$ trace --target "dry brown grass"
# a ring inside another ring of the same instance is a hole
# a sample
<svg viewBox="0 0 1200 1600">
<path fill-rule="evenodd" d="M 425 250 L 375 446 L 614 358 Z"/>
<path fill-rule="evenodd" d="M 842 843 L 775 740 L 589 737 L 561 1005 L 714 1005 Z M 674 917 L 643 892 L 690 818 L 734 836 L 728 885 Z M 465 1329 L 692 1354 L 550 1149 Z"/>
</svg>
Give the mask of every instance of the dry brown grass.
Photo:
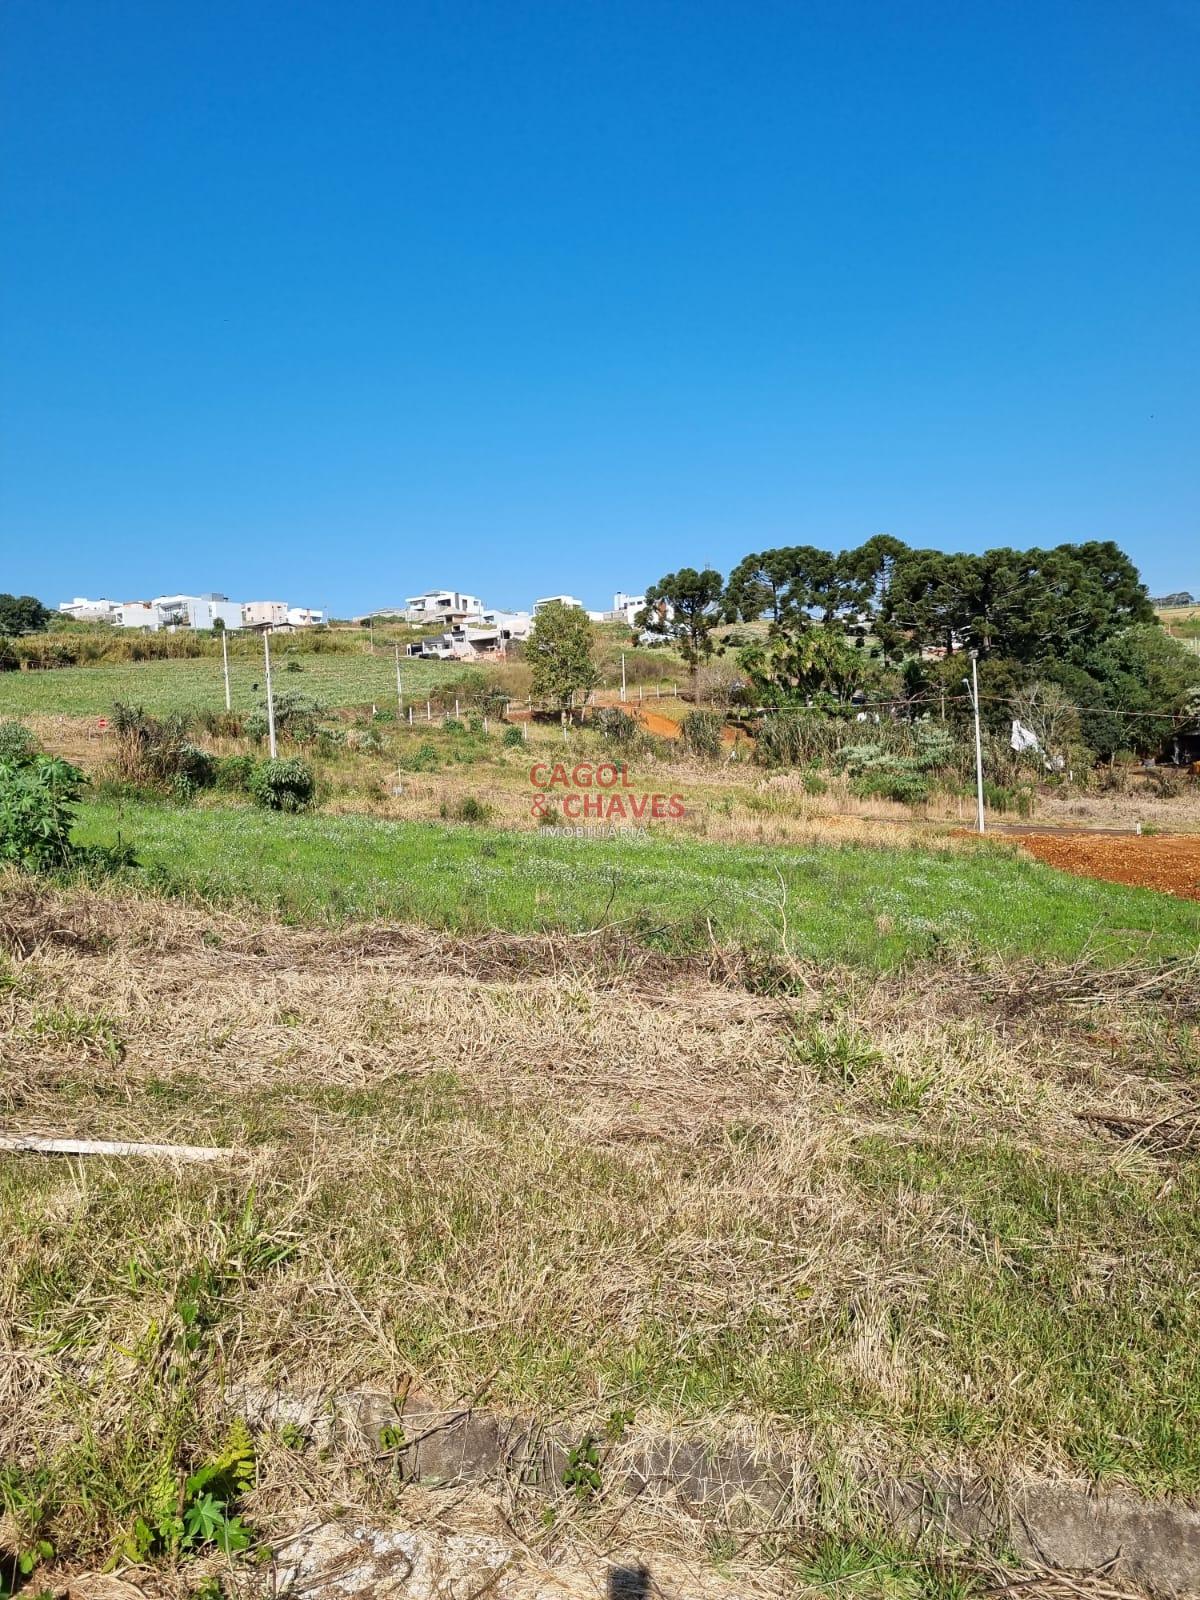
<svg viewBox="0 0 1200 1600">
<path fill-rule="evenodd" d="M 628 1404 L 635 1436 L 678 1427 L 790 1445 L 846 1486 L 861 1473 L 905 1472 L 915 1460 L 947 1470 L 1079 1474 L 1085 1415 L 1115 1350 L 1092 1326 L 1095 1311 L 1118 1320 L 1197 1265 L 1173 1220 L 1192 1192 L 1189 1151 L 1136 1136 L 1194 1106 L 1195 1014 L 1187 980 L 1062 974 L 939 972 L 886 982 L 831 971 L 786 999 L 764 999 L 688 965 L 601 941 L 460 939 L 409 929 L 295 930 L 155 900 L 10 885 L 0 922 L 1 1121 L 5 1129 L 232 1144 L 238 1156 L 222 1171 L 6 1157 L 0 1205 L 10 1244 L 0 1264 L 0 1453 L 27 1475 L 49 1459 L 60 1491 L 50 1514 L 63 1548 L 110 1548 L 166 1449 L 194 1461 L 217 1448 L 228 1420 L 221 1392 L 237 1382 L 289 1390 L 421 1387 L 576 1418 L 578 1426 Z M 380 1511 L 395 1500 L 386 1466 L 301 1450 L 273 1435 L 261 1438 L 256 1518 L 277 1528 L 303 1503 Z M 1146 1456 L 1143 1399 L 1099 1399 L 1134 1446 L 1107 1470 L 1166 1488 L 1185 1482 Z M 172 1378 L 182 1303 L 197 1272 L 213 1285 L 202 1345 Z M 1163 1351 L 1135 1349 L 1120 1383 L 1161 1388 Z M 1007 1286 L 1020 1280 L 1045 1314 L 1023 1329 Z M 1011 1215 L 987 1208 L 988 1184 L 1011 1194 Z M 1027 1366 L 1030 1338 L 1051 1340 L 1042 1369 Z M 813 1521 L 841 1514 L 814 1486 Z M 941 1425 L 969 1396 L 960 1432 Z"/>
</svg>

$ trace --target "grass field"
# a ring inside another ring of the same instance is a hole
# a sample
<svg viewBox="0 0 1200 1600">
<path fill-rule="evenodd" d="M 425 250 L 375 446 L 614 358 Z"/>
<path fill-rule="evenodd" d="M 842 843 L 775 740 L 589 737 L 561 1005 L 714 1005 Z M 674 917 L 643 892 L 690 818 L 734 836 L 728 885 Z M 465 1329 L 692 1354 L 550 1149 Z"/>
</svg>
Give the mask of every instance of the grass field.
<svg viewBox="0 0 1200 1600">
<path fill-rule="evenodd" d="M 106 715 L 116 701 L 137 704 L 152 713 L 224 709 L 224 682 L 220 657 L 60 668 L 42 671 L 0 673 L 0 716 Z M 286 640 L 279 640 L 271 656 L 276 691 L 297 690 L 312 696 L 324 707 L 377 704 L 392 710 L 396 705 L 395 659 L 387 655 L 288 653 Z M 441 683 L 463 674 L 463 664 L 402 660 L 402 678 L 407 698 L 421 701 Z M 234 709 L 249 710 L 261 704 L 264 699 L 262 658 L 230 658 L 231 694 Z M 290 673 L 288 661 L 296 661 L 303 670 Z"/>
<path fill-rule="evenodd" d="M 785 1522 L 766 1516 L 768 1560 L 837 1579 L 839 1553 L 876 1550 L 867 1484 L 914 1471 L 1085 1477 L 1185 1495 L 1200 1491 L 1199 1168 L 1195 1160 L 1196 980 L 1015 968 L 984 989 L 968 970 L 922 965 L 903 977 L 830 973 L 799 994 L 772 999 L 562 937 L 529 945 L 394 930 L 298 928 L 109 888 L 48 889 L 9 878 L 5 886 L 0 1106 L 6 1126 L 232 1145 L 235 1158 L 213 1168 L 0 1157 L 0 1311 L 10 1340 L 0 1421 L 1 1493 L 26 1542 L 42 1536 L 68 1559 L 98 1565 L 171 1516 L 186 1473 L 226 1459 L 241 1387 L 321 1396 L 362 1384 L 388 1398 L 408 1383 L 602 1431 L 615 1415 L 629 1441 L 677 1429 L 785 1446 L 797 1462 L 796 1504 Z M 386 1436 L 321 1444 L 302 1425 L 255 1424 L 252 1471 L 227 1506 L 266 1542 L 330 1509 L 395 1514 L 399 1496 Z M 996 857 L 951 857 L 842 862 L 859 891 L 889 881 L 915 916 L 929 913 L 945 870 L 1018 898 L 1055 880 Z M 950 1565 L 898 1555 L 886 1572 L 925 1575 L 912 1587 L 834 1586 L 830 1593 L 963 1597 Z M 528 1537 L 589 1508 L 549 1483 L 505 1504 Z M 710 1518 L 688 1535 L 711 1552 L 746 1548 L 754 1534 Z M 1060 919 L 1023 948 L 1066 953 Z M 593 1538 L 621 1513 L 600 1486 Z M 579 862 L 559 845 L 534 860 Z"/>
<path fill-rule="evenodd" d="M 1200 640 L 1200 606 L 1165 608 L 1158 613 L 1160 620 L 1174 636 L 1187 640 Z"/>
<path fill-rule="evenodd" d="M 244 808 L 185 809 L 130 802 L 86 804 L 78 837 L 91 843 L 131 842 L 152 882 L 229 902 L 242 901 L 291 919 L 328 921 L 381 917 L 455 929 L 588 930 L 605 921 L 663 949 L 704 948 L 716 942 L 753 946 L 810 960 L 885 968 L 935 955 L 1039 955 L 1048 960 L 1166 958 L 1194 952 L 1200 942 L 1200 906 L 1144 891 L 1070 877 L 997 848 L 980 848 L 964 839 L 945 849 L 886 850 L 859 846 L 761 849 L 649 838 L 587 839 L 420 823 L 390 823 L 357 816 L 286 817 Z"/>
</svg>

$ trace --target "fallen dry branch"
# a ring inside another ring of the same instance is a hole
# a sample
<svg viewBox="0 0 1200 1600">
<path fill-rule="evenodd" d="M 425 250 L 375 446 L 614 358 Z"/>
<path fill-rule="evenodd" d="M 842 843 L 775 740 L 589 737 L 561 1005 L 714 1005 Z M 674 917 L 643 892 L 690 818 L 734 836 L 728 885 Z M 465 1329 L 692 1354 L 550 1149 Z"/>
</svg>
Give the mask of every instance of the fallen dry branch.
<svg viewBox="0 0 1200 1600">
<path fill-rule="evenodd" d="M 48 1137 L 30 1134 L 14 1135 L 0 1133 L 0 1151 L 57 1155 L 108 1156 L 157 1158 L 188 1162 L 211 1162 L 231 1156 L 234 1152 L 228 1148 L 113 1140 L 92 1140 Z"/>
</svg>

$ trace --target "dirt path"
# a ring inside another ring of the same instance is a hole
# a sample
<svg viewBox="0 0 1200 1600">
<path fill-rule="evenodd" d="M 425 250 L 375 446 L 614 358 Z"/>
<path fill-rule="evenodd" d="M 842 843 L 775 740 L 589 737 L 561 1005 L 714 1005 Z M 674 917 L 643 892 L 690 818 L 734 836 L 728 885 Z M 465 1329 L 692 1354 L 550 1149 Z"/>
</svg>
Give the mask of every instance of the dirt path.
<svg viewBox="0 0 1200 1600">
<path fill-rule="evenodd" d="M 1200 837 L 1192 835 L 1152 836 L 1091 831 L 1084 833 L 1057 833 L 1030 828 L 1021 832 L 1006 830 L 1006 835 L 1043 862 L 1072 873 L 1130 885 L 1146 887 L 1187 898 L 1200 900 Z"/>
</svg>

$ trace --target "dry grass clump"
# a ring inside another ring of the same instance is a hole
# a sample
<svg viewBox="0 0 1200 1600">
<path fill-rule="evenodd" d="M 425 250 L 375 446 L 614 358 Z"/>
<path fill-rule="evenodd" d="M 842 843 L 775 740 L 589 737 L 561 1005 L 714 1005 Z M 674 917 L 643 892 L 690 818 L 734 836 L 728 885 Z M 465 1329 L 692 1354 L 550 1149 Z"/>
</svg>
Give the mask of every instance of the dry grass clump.
<svg viewBox="0 0 1200 1600">
<path fill-rule="evenodd" d="M 690 965 L 600 940 L 457 938 L 382 926 L 311 932 L 83 889 L 13 893 L 0 920 L 0 1127 L 233 1146 L 235 1158 L 218 1169 L 9 1157 L 0 1167 L 0 1201 L 9 1247 L 0 1261 L 0 1456 L 11 1463 L 8 1497 L 70 1549 L 118 1548 L 161 1477 L 219 1454 L 229 1433 L 227 1391 L 246 1383 L 284 1391 L 422 1388 L 573 1419 L 578 1428 L 627 1409 L 632 1437 L 678 1426 L 788 1445 L 848 1483 L 863 1469 L 1086 1473 L 1191 1493 L 1200 1483 L 1189 1418 L 1198 1399 L 1196 1180 L 1190 1145 L 1123 1135 L 1121 1128 L 1185 1121 L 1195 1101 L 1196 1036 L 1184 982 L 1060 973 L 1058 984 L 944 969 L 885 981 L 829 971 L 784 998 L 764 998 Z M 261 1437 L 257 1516 L 282 1515 L 283 1494 L 377 1508 L 390 1494 L 386 1462 L 320 1456 L 303 1437 Z"/>
</svg>

